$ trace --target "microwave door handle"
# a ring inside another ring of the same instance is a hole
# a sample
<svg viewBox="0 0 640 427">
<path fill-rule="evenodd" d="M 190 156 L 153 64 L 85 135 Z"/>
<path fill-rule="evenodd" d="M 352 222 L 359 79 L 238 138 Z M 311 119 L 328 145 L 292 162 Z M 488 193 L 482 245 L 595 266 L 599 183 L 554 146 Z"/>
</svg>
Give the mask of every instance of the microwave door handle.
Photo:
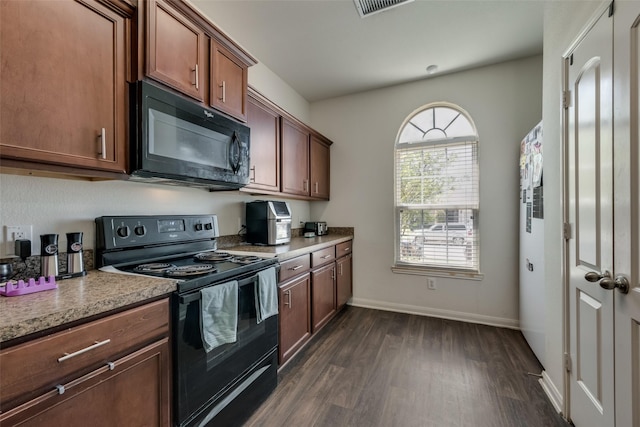
<svg viewBox="0 0 640 427">
<path fill-rule="evenodd" d="M 229 160 L 232 170 L 235 174 L 239 171 L 241 163 L 241 149 L 242 149 L 237 132 L 235 130 L 232 136 L 229 151 Z"/>
</svg>

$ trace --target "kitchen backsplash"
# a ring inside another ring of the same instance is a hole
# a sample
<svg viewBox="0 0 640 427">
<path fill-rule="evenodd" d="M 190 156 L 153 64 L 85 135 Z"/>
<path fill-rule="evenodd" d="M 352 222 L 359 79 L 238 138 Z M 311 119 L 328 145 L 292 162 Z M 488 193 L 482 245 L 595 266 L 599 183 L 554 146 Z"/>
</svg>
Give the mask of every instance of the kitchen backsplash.
<svg viewBox="0 0 640 427">
<path fill-rule="evenodd" d="M 41 276 L 40 271 L 40 256 L 38 255 L 27 257 L 24 262 L 18 258 L 1 259 L 0 262 L 12 264 L 14 273 L 13 280 L 25 280 L 31 278 L 38 278 Z M 84 270 L 94 270 L 94 251 L 90 249 L 88 250 L 83 250 L 83 260 Z M 66 252 L 62 252 L 58 254 L 58 266 L 59 274 L 64 274 L 67 269 Z"/>
</svg>

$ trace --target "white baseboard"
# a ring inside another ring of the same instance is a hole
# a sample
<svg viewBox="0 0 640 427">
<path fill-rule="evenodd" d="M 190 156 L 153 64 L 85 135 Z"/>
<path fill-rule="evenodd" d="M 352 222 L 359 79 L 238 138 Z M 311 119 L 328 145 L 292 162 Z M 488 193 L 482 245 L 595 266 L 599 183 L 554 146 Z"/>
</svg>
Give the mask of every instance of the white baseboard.
<svg viewBox="0 0 640 427">
<path fill-rule="evenodd" d="M 546 372 L 547 371 L 542 371 L 542 377 L 539 382 L 550 401 L 558 413 L 562 413 L 563 403 L 563 398 L 561 394 Z"/>
<path fill-rule="evenodd" d="M 356 298 L 353 297 L 349 305 L 366 308 L 420 315 L 481 324 L 512 329 L 519 329 L 519 320 L 480 315 L 470 313 L 445 310 L 433 308 L 391 303 L 387 302 Z"/>
</svg>

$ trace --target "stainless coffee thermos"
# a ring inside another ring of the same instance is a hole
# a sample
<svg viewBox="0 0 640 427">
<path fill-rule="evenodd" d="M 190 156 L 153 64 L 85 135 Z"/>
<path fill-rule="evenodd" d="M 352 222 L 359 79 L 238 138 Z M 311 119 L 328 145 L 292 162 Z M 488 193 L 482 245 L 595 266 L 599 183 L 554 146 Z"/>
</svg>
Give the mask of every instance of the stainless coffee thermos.
<svg viewBox="0 0 640 427">
<path fill-rule="evenodd" d="M 67 273 L 70 274 L 80 273 L 84 271 L 83 264 L 83 246 L 82 241 L 83 233 L 81 232 L 66 233 L 67 239 Z"/>
<path fill-rule="evenodd" d="M 40 272 L 42 277 L 57 276 L 59 278 L 64 278 L 81 276 L 85 274 L 83 263 L 83 245 L 82 240 L 83 236 L 83 232 L 72 232 L 66 234 L 67 240 L 67 270 L 65 274 L 59 277 L 58 258 L 58 234 L 45 234 L 40 236 L 41 242 L 41 254 L 40 258 L 41 268 Z"/>
<path fill-rule="evenodd" d="M 41 242 L 41 254 L 40 258 L 41 268 L 41 276 L 45 277 L 54 276 L 58 276 L 58 234 L 45 234 L 40 236 Z"/>
</svg>

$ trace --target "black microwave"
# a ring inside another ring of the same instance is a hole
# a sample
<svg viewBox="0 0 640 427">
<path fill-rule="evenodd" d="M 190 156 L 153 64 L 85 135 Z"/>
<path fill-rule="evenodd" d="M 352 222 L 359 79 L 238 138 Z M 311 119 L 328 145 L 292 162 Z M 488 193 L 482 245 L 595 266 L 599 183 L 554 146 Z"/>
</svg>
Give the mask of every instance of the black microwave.
<svg viewBox="0 0 640 427">
<path fill-rule="evenodd" d="M 200 104 L 145 81 L 139 81 L 131 84 L 130 96 L 131 122 L 130 167 L 132 180 L 150 182 L 201 187 L 211 190 L 233 190 L 249 184 L 249 162 L 250 130 L 248 126 L 229 118 L 214 110 L 206 108 Z"/>
</svg>

